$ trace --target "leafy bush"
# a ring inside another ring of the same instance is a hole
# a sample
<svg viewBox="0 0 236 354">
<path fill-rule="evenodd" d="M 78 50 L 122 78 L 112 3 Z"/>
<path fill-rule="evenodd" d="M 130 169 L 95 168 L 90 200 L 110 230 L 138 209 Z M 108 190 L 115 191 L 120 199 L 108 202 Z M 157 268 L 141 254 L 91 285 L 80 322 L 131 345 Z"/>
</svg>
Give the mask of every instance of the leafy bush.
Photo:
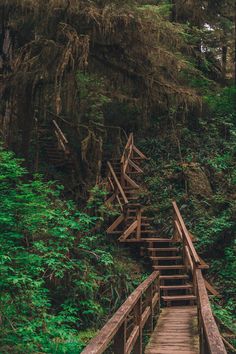
<svg viewBox="0 0 236 354">
<path fill-rule="evenodd" d="M 139 277 L 139 271 L 128 257 L 122 259 L 118 254 L 118 249 L 116 245 L 108 241 L 105 233 L 96 231 L 96 223 L 102 218 L 91 216 L 83 212 L 78 211 L 73 202 L 60 199 L 60 188 L 54 183 L 44 181 L 39 175 L 30 180 L 26 170 L 21 165 L 21 161 L 16 159 L 13 154 L 0 149 L 0 195 L 1 199 L 0 210 L 0 251 L 1 273 L 0 277 L 1 303 L 1 319 L 2 323 L 0 353 L 80 353 L 84 345 L 83 336 L 79 333 L 93 334 L 92 328 L 96 329 L 105 321 L 109 313 L 117 308 L 125 297 L 132 291 L 136 281 Z M 90 199 L 90 207 L 103 205 L 97 196 L 94 205 Z M 97 191 L 102 199 L 105 193 Z"/>
</svg>

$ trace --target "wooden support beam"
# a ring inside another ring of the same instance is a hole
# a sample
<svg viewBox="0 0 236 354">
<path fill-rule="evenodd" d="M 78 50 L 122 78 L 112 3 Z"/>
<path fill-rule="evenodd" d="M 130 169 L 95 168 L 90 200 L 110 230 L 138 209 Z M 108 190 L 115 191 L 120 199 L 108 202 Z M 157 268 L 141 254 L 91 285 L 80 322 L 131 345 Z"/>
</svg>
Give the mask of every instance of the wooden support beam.
<svg viewBox="0 0 236 354">
<path fill-rule="evenodd" d="M 108 234 L 115 230 L 123 221 L 124 221 L 125 217 L 123 214 L 119 216 L 113 223 L 106 231 Z"/>
<path fill-rule="evenodd" d="M 133 147 L 134 152 L 135 152 L 143 159 L 148 159 L 134 144 Z"/>
<path fill-rule="evenodd" d="M 134 232 L 137 227 L 138 223 L 136 219 L 123 233 L 120 237 L 119 240 L 120 241 L 128 240 L 126 239 Z"/>
</svg>

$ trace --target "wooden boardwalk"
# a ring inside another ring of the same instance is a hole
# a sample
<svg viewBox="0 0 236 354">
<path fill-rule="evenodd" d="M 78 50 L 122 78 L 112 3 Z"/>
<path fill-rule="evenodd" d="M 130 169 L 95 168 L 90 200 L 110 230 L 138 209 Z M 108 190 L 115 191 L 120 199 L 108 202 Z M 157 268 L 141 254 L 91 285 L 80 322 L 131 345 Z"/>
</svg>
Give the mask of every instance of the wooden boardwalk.
<svg viewBox="0 0 236 354">
<path fill-rule="evenodd" d="M 112 237 L 116 237 L 119 242 L 124 243 L 140 245 L 140 256 L 149 259 L 153 269 L 152 274 L 141 284 L 134 291 L 94 338 L 87 345 L 81 354 L 103 354 L 108 348 L 111 354 L 172 354 L 227 354 L 223 341 L 212 312 L 207 290 L 212 292 L 212 288 L 204 279 L 202 271 L 209 268 L 198 255 L 193 243 L 194 239 L 193 235 L 188 231 L 176 202 L 172 202 L 173 210 L 173 234 L 168 236 L 162 236 L 153 222 L 154 218 L 146 212 L 139 193 L 143 191 L 140 178 L 143 173 L 140 163 L 147 158 L 134 144 L 133 134 L 131 132 L 121 158 L 114 158 L 107 163 L 108 171 L 106 182 L 108 194 L 107 205 L 115 203 L 120 209 L 120 214 L 108 228 L 106 233 Z M 144 350 L 144 333 L 152 333 L 149 344 Z M 152 327 L 155 319 L 157 323 L 156 328 Z"/>
<path fill-rule="evenodd" d="M 169 307 L 162 309 L 157 325 L 150 339 L 149 343 L 146 348 L 145 353 L 146 354 L 199 354 L 199 340 L 197 318 L 197 310 L 196 306 L 181 306 L 177 307 Z"/>
</svg>

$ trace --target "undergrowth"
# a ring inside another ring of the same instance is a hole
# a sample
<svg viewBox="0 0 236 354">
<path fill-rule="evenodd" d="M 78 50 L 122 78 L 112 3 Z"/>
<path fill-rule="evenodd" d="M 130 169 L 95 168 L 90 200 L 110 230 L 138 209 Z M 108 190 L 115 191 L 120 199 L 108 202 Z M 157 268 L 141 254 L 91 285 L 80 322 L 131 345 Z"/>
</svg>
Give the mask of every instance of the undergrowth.
<svg viewBox="0 0 236 354">
<path fill-rule="evenodd" d="M 115 243 L 108 239 L 104 231 L 104 220 L 111 212 L 103 208 L 104 191 L 97 188 L 93 190 L 86 212 L 79 211 L 73 202 L 61 199 L 60 194 L 62 187 L 52 182 L 45 182 L 42 177 L 37 175 L 30 179 L 21 161 L 15 158 L 13 154 L 1 148 L 0 153 L 0 195 L 1 199 L 0 210 L 0 224 L 1 228 L 0 243 L 0 250 L 1 272 L 0 278 L 1 300 L 1 320 L 0 353 L 80 353 L 88 339 L 94 336 L 95 332 L 120 305 L 140 282 L 142 270 L 125 252 L 120 252 L 119 248 Z"/>
</svg>

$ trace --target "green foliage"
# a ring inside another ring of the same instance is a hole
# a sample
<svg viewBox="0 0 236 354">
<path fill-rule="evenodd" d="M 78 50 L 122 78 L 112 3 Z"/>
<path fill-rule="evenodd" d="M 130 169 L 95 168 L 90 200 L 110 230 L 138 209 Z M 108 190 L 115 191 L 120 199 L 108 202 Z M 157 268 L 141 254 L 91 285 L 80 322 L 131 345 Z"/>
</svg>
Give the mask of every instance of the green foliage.
<svg viewBox="0 0 236 354">
<path fill-rule="evenodd" d="M 72 201 L 64 201 L 60 199 L 60 188 L 55 183 L 45 182 L 40 176 L 36 176 L 31 180 L 18 160 L 12 154 L 0 149 L 0 195 L 1 199 L 0 212 L 0 254 L 1 272 L 0 279 L 2 328 L 0 338 L 0 353 L 80 353 L 84 345 L 83 335 L 78 333 L 84 333 L 88 328 L 100 326 L 112 309 L 113 311 L 131 291 L 139 274 L 134 275 L 133 266 L 128 259 L 121 259 L 118 255 L 118 247 L 107 241 L 107 237 L 102 231 L 102 227 L 97 233 L 95 227 L 101 216 L 94 217 L 78 210 Z M 102 204 L 99 198 L 104 197 L 105 192 L 96 188 L 97 197 L 90 201 L 89 206 L 101 212 Z M 131 269 L 130 274 L 126 269 Z"/>
<path fill-rule="evenodd" d="M 233 119 L 235 119 L 236 115 L 235 105 L 236 93 L 236 86 L 231 86 L 233 87 L 227 87 L 217 94 L 215 95 L 209 95 L 205 97 L 206 102 L 207 102 L 211 109 L 217 116 L 226 118 L 228 122 L 229 121 L 232 120 L 232 124 L 234 122 Z"/>
<path fill-rule="evenodd" d="M 106 94 L 105 88 L 105 84 L 103 79 L 97 75 L 79 71 L 77 74 L 77 82 L 79 91 L 80 109 L 80 115 L 82 115 L 82 121 L 88 122 L 103 123 L 104 118 L 103 113 L 104 108 L 110 101 Z"/>
</svg>

